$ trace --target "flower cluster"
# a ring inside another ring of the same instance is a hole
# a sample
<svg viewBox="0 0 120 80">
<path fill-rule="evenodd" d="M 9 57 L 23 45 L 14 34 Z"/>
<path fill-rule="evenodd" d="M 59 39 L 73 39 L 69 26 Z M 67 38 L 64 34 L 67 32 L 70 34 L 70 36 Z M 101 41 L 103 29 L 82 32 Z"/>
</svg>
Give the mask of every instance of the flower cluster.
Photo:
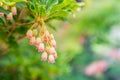
<svg viewBox="0 0 120 80">
<path fill-rule="evenodd" d="M 2 7 L 6 10 L 10 10 L 11 12 L 8 14 L 6 14 L 6 18 L 8 20 L 12 20 L 13 19 L 13 15 L 17 15 L 17 10 L 15 5 L 7 5 L 4 3 L 0 2 L 0 7 Z M 0 16 L 3 16 L 4 18 L 5 14 L 2 12 L 0 12 Z"/>
<path fill-rule="evenodd" d="M 88 66 L 87 66 L 85 70 L 85 74 L 89 76 L 100 74 L 105 71 L 108 67 L 108 63 L 106 61 L 102 60 L 103 61 L 98 61 L 94 62 Z"/>
<path fill-rule="evenodd" d="M 57 58 L 57 54 L 55 50 L 56 44 L 56 42 L 52 33 L 51 35 L 46 28 L 46 26 L 44 25 L 41 26 L 39 23 L 34 23 L 32 27 L 28 30 L 26 34 L 26 38 L 30 39 L 30 44 L 36 46 L 37 50 L 39 51 L 37 52 L 42 52 L 41 59 L 41 60 L 45 61 L 48 60 L 48 62 L 53 63 L 54 63 L 56 58 Z"/>
</svg>

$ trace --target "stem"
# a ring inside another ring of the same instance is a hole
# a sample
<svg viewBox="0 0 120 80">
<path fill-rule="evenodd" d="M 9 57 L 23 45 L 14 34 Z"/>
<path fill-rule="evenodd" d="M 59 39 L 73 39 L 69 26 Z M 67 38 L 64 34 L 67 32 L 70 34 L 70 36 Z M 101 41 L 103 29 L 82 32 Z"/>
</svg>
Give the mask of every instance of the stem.
<svg viewBox="0 0 120 80">
<path fill-rule="evenodd" d="M 16 26 L 26 26 L 24 25 L 34 24 L 34 22 L 28 22 L 28 23 L 16 24 Z"/>
</svg>

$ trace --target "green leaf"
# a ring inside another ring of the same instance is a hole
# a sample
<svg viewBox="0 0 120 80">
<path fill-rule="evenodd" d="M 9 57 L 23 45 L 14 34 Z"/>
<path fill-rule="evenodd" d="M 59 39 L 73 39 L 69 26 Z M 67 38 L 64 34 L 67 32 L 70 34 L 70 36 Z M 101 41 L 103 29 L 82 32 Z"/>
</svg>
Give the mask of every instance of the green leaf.
<svg viewBox="0 0 120 80">
<path fill-rule="evenodd" d="M 1 7 L 0 8 L 0 12 L 2 12 L 7 15 L 8 14 L 10 13 L 10 10 L 6 10 Z"/>
<path fill-rule="evenodd" d="M 67 6 L 71 4 L 72 2 L 69 0 L 64 0 L 63 2 L 59 4 L 54 6 L 51 10 L 51 12 L 53 12 L 58 11 Z"/>
<path fill-rule="evenodd" d="M 44 5 L 40 6 L 39 5 L 39 9 L 40 17 L 42 17 L 46 16 L 46 10 Z"/>
<path fill-rule="evenodd" d="M 46 6 L 46 10 L 50 10 L 53 6 L 58 4 L 58 0 L 47 0 Z"/>
<path fill-rule="evenodd" d="M 0 23 L 2 23 L 2 25 L 5 25 L 6 23 L 5 17 L 0 17 Z M 1 25 L 1 24 L 0 25 Z"/>
<path fill-rule="evenodd" d="M 25 4 L 24 2 L 17 2 L 16 5 L 17 7 L 22 8 L 26 5 Z"/>
<path fill-rule="evenodd" d="M 58 0 L 58 4 L 62 3 L 64 0 Z"/>
<path fill-rule="evenodd" d="M 45 5 L 46 1 L 47 0 L 39 0 L 42 5 Z"/>
<path fill-rule="evenodd" d="M 48 16 L 48 20 L 49 18 L 58 17 L 67 17 L 71 12 L 70 11 L 62 10 L 61 11 L 57 11 L 54 13 Z"/>
<path fill-rule="evenodd" d="M 60 4 L 56 5 L 52 8 L 50 12 L 52 13 L 56 11 L 63 10 L 69 10 L 73 11 L 78 8 L 79 8 L 79 7 L 76 2 L 75 0 L 63 0 L 65 1 L 61 1 Z"/>
<path fill-rule="evenodd" d="M 31 14 L 35 14 L 36 12 L 34 1 L 30 0 L 27 4 L 28 9 L 33 13 Z"/>
<path fill-rule="evenodd" d="M 26 0 L 3 0 L 5 3 L 11 4 L 12 3 L 13 4 L 14 2 L 25 2 Z M 13 2 L 13 3 L 12 3 Z"/>
<path fill-rule="evenodd" d="M 18 2 L 24 2 L 28 0 L 13 0 L 11 1 Z"/>
</svg>

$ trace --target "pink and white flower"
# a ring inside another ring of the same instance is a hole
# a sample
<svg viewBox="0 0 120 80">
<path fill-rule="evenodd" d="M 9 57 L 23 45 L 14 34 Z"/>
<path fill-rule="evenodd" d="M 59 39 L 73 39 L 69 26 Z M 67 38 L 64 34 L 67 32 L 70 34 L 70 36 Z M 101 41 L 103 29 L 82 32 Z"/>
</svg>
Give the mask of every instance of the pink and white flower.
<svg viewBox="0 0 120 80">
<path fill-rule="evenodd" d="M 35 44 L 38 45 L 42 42 L 40 37 L 38 37 L 37 39 L 36 37 L 36 41 Z"/>
<path fill-rule="evenodd" d="M 33 32 L 33 36 L 37 36 L 38 33 L 37 29 L 34 29 Z"/>
<path fill-rule="evenodd" d="M 12 20 L 13 18 L 13 17 L 12 13 L 8 13 L 10 14 L 7 14 L 7 20 Z"/>
<path fill-rule="evenodd" d="M 56 53 L 55 49 L 56 48 L 52 47 L 50 49 L 50 54 L 55 55 Z"/>
<path fill-rule="evenodd" d="M 55 50 L 56 44 L 56 40 L 55 42 L 53 34 L 50 34 L 46 28 L 47 27 L 42 26 L 42 27 L 38 25 L 42 25 L 38 23 L 35 24 L 37 24 L 34 28 L 34 30 L 32 25 L 31 29 L 33 30 L 28 30 L 26 34 L 26 36 L 29 40 L 30 38 L 30 44 L 36 46 L 36 47 L 38 51 L 38 52 L 42 52 L 41 59 L 41 60 L 46 61 L 47 59 L 49 63 L 54 63 L 56 58 L 57 58 L 57 54 Z M 41 31 L 38 31 L 39 30 Z M 41 33 L 38 33 L 39 32 Z"/>
<path fill-rule="evenodd" d="M 45 34 L 43 36 L 43 42 L 49 42 L 51 38 L 51 37 L 48 31 L 45 31 Z"/>
<path fill-rule="evenodd" d="M 36 37 L 32 37 L 31 39 L 30 37 L 30 44 L 33 45 L 34 45 L 36 41 L 35 38 Z"/>
<path fill-rule="evenodd" d="M 88 66 L 87 66 L 85 70 L 85 74 L 89 76 L 95 75 L 103 72 L 108 68 L 108 63 L 106 61 L 102 60 L 103 61 L 98 61 L 94 62 Z"/>
<path fill-rule="evenodd" d="M 11 10 L 11 11 L 13 15 L 17 15 L 17 11 L 16 7 L 12 7 Z"/>
<path fill-rule="evenodd" d="M 56 42 L 53 38 L 53 40 L 51 40 L 51 45 L 54 47 L 56 47 Z"/>
<path fill-rule="evenodd" d="M 32 30 L 28 30 L 26 34 L 26 38 L 30 39 L 31 37 L 32 39 L 33 34 Z"/>
<path fill-rule="evenodd" d="M 43 52 L 41 56 L 41 60 L 46 61 L 47 59 L 47 55 L 49 55 L 45 52 Z"/>
<path fill-rule="evenodd" d="M 46 48 L 46 52 L 49 53 L 50 53 L 50 48 L 52 47 L 47 46 Z"/>
<path fill-rule="evenodd" d="M 4 16 L 4 13 L 2 12 L 0 12 L 0 16 Z"/>
<path fill-rule="evenodd" d="M 38 52 L 44 52 L 44 43 L 40 43 L 37 48 L 38 48 Z"/>
<path fill-rule="evenodd" d="M 53 55 L 49 55 L 48 62 L 50 63 L 54 63 L 55 61 L 55 59 Z"/>
</svg>

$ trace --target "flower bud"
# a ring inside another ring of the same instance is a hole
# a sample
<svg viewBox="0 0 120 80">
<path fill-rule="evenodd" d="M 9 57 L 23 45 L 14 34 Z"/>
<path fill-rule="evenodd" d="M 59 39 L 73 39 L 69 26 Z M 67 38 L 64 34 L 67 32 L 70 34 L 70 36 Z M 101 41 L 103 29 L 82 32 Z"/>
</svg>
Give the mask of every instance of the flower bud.
<svg viewBox="0 0 120 80">
<path fill-rule="evenodd" d="M 49 33 L 46 29 L 45 34 L 45 35 L 49 35 Z"/>
<path fill-rule="evenodd" d="M 38 46 L 38 52 L 44 52 L 44 44 L 42 43 L 41 42 Z"/>
<path fill-rule="evenodd" d="M 55 55 L 56 53 L 55 49 L 56 48 L 52 47 L 50 49 L 50 54 Z"/>
<path fill-rule="evenodd" d="M 4 13 L 2 12 L 0 12 L 0 16 L 4 16 Z"/>
<path fill-rule="evenodd" d="M 6 5 L 5 5 L 2 7 L 6 10 L 8 10 L 8 6 Z"/>
<path fill-rule="evenodd" d="M 51 45 L 54 47 L 56 47 L 56 42 L 53 38 L 53 40 L 51 40 Z"/>
<path fill-rule="evenodd" d="M 11 11 L 13 15 L 17 15 L 17 11 L 16 7 L 12 7 L 11 10 Z"/>
<path fill-rule="evenodd" d="M 53 55 L 49 55 L 48 62 L 50 63 L 54 63 L 55 61 L 55 60 Z"/>
<path fill-rule="evenodd" d="M 44 36 L 43 37 L 43 42 L 47 42 L 50 41 L 51 37 L 48 31 L 46 31 Z"/>
<path fill-rule="evenodd" d="M 36 40 L 35 44 L 38 45 L 41 43 L 41 38 L 37 37 L 39 38 L 36 38 Z"/>
<path fill-rule="evenodd" d="M 27 39 L 32 38 L 33 33 L 32 30 L 28 30 L 26 34 L 26 38 L 29 38 Z"/>
<path fill-rule="evenodd" d="M 46 61 L 47 59 L 47 55 L 49 55 L 45 52 L 43 52 L 41 56 L 41 60 Z"/>
<path fill-rule="evenodd" d="M 55 60 L 57 58 L 57 54 L 54 48 L 55 47 L 51 47 L 47 46 L 46 48 L 46 52 L 54 56 Z"/>
<path fill-rule="evenodd" d="M 45 28 L 43 27 L 41 27 L 41 32 L 40 30 L 41 35 L 44 35 L 45 33 Z"/>
<path fill-rule="evenodd" d="M 36 28 L 35 30 L 34 28 L 33 32 L 33 36 L 37 36 L 37 32 L 38 33 Z"/>
<path fill-rule="evenodd" d="M 50 53 L 50 47 L 48 45 L 46 48 L 46 52 L 49 53 Z"/>
<path fill-rule="evenodd" d="M 33 38 L 30 38 L 30 44 L 33 45 L 34 45 L 36 40 L 35 41 L 35 37 L 31 37 Z"/>
<path fill-rule="evenodd" d="M 54 38 L 53 34 L 49 35 L 51 36 L 51 39 L 55 39 Z"/>
<path fill-rule="evenodd" d="M 13 18 L 13 17 L 12 13 L 8 13 L 10 14 L 7 14 L 7 20 L 12 20 Z"/>
</svg>

